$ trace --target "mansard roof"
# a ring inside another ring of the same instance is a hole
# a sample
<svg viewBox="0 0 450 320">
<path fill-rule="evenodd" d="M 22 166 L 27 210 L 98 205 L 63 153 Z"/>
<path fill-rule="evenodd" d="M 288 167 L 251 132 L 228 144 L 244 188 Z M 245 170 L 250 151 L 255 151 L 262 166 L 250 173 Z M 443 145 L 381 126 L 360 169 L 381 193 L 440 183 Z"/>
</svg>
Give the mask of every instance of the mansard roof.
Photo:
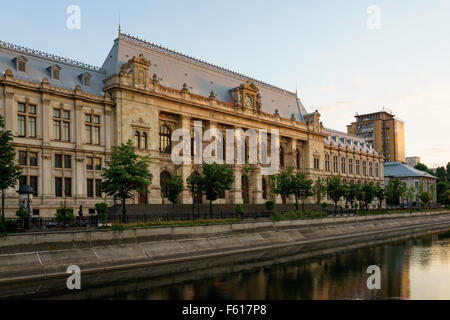
<svg viewBox="0 0 450 320">
<path fill-rule="evenodd" d="M 195 94 L 208 97 L 213 89 L 218 99 L 228 103 L 234 103 L 230 90 L 250 81 L 258 87 L 262 102 L 262 111 L 272 114 L 276 108 L 282 117 L 290 118 L 293 112 L 297 115 L 297 119 L 303 122 L 303 115 L 307 113 L 305 108 L 297 97 L 296 93 L 291 92 L 252 78 L 235 72 L 188 56 L 126 34 L 120 33 L 105 61 L 102 68 L 106 71 L 108 77 L 120 72 L 121 66 L 132 58 L 142 54 L 152 65 L 150 69 L 151 74 L 156 73 L 162 85 L 173 88 L 182 88 L 183 84 L 187 82 L 190 92 Z M 299 116 L 298 109 L 302 110 Z"/>
<path fill-rule="evenodd" d="M 358 136 L 335 130 L 327 128 L 325 128 L 324 132 L 327 136 L 325 139 L 325 143 L 332 146 L 345 148 L 346 147 L 353 150 L 358 151 L 367 152 L 371 153 L 375 155 L 379 155 L 375 150 L 371 144 L 366 143 L 364 139 Z"/>
<path fill-rule="evenodd" d="M 0 40 L 0 73 L 2 74 L 9 68 L 12 72 L 14 77 L 25 80 L 40 83 L 43 78 L 47 78 L 49 82 L 52 86 L 73 90 L 79 84 L 84 92 L 100 96 L 104 96 L 103 88 L 106 75 L 105 71 L 100 68 L 80 62 L 20 46 L 5 42 Z M 26 59 L 27 67 L 26 72 L 18 72 L 14 60 L 19 56 Z M 49 77 L 49 68 L 56 65 L 61 69 L 60 80 L 54 80 Z M 85 86 L 79 77 L 81 73 L 89 72 L 91 76 L 91 81 L 90 86 Z"/>
</svg>

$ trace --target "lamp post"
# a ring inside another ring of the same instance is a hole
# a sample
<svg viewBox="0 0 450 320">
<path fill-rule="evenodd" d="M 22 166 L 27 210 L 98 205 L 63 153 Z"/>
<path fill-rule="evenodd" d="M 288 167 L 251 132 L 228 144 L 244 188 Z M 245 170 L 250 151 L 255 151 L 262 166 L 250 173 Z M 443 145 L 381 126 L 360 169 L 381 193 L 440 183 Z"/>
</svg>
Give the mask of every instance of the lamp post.
<svg viewBox="0 0 450 320">
<path fill-rule="evenodd" d="M 32 187 L 28 185 L 21 185 L 18 190 L 19 196 L 19 206 L 20 206 L 25 202 L 26 211 L 27 215 L 25 217 L 24 225 L 24 229 L 28 230 L 29 228 L 29 220 L 31 208 L 31 196 L 34 192 Z"/>
</svg>

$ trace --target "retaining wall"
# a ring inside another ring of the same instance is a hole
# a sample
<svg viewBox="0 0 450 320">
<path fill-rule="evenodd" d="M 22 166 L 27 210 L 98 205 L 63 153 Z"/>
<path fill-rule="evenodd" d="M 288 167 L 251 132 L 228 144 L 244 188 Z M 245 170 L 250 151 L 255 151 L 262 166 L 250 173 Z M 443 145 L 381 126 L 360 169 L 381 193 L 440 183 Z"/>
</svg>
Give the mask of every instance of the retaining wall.
<svg viewBox="0 0 450 320">
<path fill-rule="evenodd" d="M 212 225 L 203 225 L 188 227 L 161 227 L 126 230 L 122 232 L 108 230 L 76 231 L 12 235 L 0 239 L 0 283 L 65 276 L 68 265 L 79 265 L 83 273 L 89 273 L 157 265 L 172 264 L 179 261 L 181 267 L 183 262 L 224 256 L 299 245 L 313 247 L 315 243 L 327 241 L 331 244 L 338 239 L 353 238 L 411 229 L 425 229 L 433 226 L 450 227 L 450 212 L 433 213 L 391 214 L 382 216 L 344 217 L 313 220 L 301 220 L 273 222 L 269 221 L 247 222 L 236 224 Z"/>
</svg>

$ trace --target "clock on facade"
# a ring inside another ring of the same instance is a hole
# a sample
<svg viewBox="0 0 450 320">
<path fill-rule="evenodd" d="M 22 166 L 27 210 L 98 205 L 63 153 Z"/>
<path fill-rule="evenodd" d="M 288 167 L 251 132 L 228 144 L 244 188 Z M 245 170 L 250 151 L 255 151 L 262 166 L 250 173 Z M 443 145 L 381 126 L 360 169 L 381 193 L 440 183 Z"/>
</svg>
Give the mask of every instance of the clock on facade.
<svg viewBox="0 0 450 320">
<path fill-rule="evenodd" d="M 246 96 L 246 98 L 245 103 L 247 107 L 252 107 L 253 105 L 253 100 L 251 96 Z"/>
</svg>

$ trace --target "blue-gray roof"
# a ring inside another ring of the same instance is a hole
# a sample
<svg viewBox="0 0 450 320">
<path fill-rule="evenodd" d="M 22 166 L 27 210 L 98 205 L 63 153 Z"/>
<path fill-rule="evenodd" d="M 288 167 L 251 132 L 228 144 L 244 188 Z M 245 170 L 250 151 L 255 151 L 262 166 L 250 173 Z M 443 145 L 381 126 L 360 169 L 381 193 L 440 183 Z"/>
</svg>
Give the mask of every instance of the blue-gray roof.
<svg viewBox="0 0 450 320">
<path fill-rule="evenodd" d="M 0 40 L 0 73 L 3 73 L 10 68 L 16 78 L 33 82 L 40 83 L 43 78 L 47 78 L 52 86 L 73 90 L 79 84 L 84 92 L 100 96 L 104 95 L 103 89 L 104 85 L 103 81 L 106 77 L 106 72 L 100 68 L 89 65 L 84 63 L 23 47 L 8 43 Z M 24 57 L 26 60 L 26 72 L 21 72 L 17 70 L 15 63 L 16 57 Z M 52 80 L 49 68 L 56 65 L 60 68 L 60 80 Z M 90 76 L 90 86 L 84 86 L 81 75 L 87 72 Z"/>
<path fill-rule="evenodd" d="M 404 164 L 399 162 L 388 162 L 384 163 L 384 176 L 387 177 L 401 178 L 404 177 L 420 177 L 436 179 L 437 180 L 438 178 L 425 172 L 415 169 Z"/>
</svg>

